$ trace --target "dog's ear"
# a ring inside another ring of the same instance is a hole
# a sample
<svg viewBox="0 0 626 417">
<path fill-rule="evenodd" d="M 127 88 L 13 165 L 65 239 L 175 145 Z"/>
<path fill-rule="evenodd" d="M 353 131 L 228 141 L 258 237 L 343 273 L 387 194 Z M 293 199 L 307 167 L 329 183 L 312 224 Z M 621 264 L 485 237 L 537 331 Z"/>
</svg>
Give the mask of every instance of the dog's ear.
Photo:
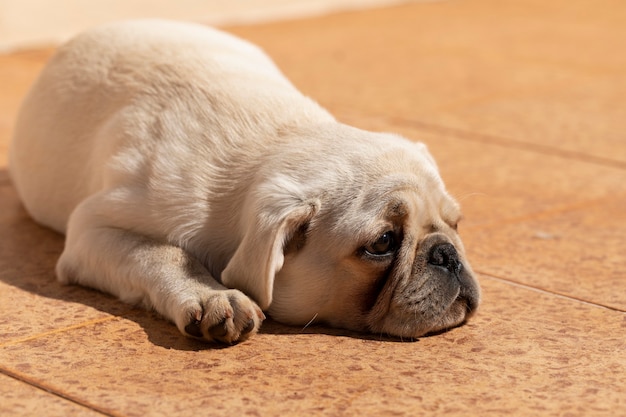
<svg viewBox="0 0 626 417">
<path fill-rule="evenodd" d="M 319 210 L 320 206 L 319 200 L 304 200 L 283 187 L 276 187 L 274 183 L 273 186 L 262 187 L 244 209 L 244 215 L 247 221 L 244 227 L 244 237 L 221 275 L 221 281 L 226 287 L 238 289 L 254 299 L 263 310 L 267 309 L 272 301 L 274 278 L 283 265 L 285 247 L 292 237 L 306 226 Z"/>
</svg>

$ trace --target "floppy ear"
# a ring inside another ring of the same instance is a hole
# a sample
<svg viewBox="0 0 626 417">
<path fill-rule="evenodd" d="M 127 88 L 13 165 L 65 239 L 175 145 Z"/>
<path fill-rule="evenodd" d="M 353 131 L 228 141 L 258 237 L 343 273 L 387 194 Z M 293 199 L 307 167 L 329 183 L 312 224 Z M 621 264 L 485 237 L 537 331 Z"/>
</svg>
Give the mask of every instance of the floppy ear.
<svg viewBox="0 0 626 417">
<path fill-rule="evenodd" d="M 319 210 L 320 204 L 319 200 L 303 200 L 291 194 L 286 194 L 284 189 L 278 190 L 273 187 L 269 187 L 257 193 L 257 199 L 243 211 L 249 222 L 245 226 L 243 239 L 221 275 L 221 281 L 226 287 L 238 289 L 253 298 L 263 310 L 267 309 L 272 301 L 274 278 L 283 265 L 284 259 L 284 247 L 294 234 L 304 225 L 309 222 Z"/>
</svg>

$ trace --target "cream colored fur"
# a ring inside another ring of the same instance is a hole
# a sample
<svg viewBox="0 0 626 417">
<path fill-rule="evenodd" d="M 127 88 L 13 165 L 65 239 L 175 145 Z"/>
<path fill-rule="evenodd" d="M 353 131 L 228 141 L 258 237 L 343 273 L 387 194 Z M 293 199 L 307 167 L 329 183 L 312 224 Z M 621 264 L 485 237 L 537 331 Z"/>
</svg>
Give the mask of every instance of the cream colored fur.
<svg viewBox="0 0 626 417">
<path fill-rule="evenodd" d="M 113 294 L 127 302 L 145 304 L 174 322 L 185 335 L 232 343 L 254 335 L 268 311 L 277 321 L 301 325 L 314 320 L 351 329 L 411 337 L 460 324 L 476 309 L 480 294 L 454 229 L 460 215 L 457 205 L 446 192 L 434 162 L 424 146 L 393 135 L 367 132 L 338 123 L 328 112 L 296 90 L 262 51 L 245 41 L 208 27 L 163 21 L 149 20 L 114 23 L 83 33 L 58 50 L 29 93 L 20 112 L 10 152 L 10 172 L 25 206 L 35 220 L 67 235 L 65 248 L 56 268 L 60 282 L 84 284 Z M 433 265 L 426 242 L 448 242 L 456 247 L 463 276 L 449 280 Z M 399 242 L 397 248 L 386 256 L 372 256 L 366 249 L 389 229 Z"/>
</svg>

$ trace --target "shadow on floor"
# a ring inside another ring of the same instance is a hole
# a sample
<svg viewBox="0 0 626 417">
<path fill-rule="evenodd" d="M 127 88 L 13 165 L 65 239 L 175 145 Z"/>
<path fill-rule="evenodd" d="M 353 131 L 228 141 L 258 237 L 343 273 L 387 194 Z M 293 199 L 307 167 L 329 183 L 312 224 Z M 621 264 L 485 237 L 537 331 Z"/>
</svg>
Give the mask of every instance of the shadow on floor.
<svg viewBox="0 0 626 417">
<path fill-rule="evenodd" d="M 0 247 L 0 281 L 12 286 L 39 296 L 69 303 L 79 303 L 108 314 L 135 322 L 143 328 L 150 341 L 156 345 L 169 349 L 188 350 L 220 349 L 227 346 L 219 344 L 209 344 L 182 336 L 174 325 L 167 322 L 156 313 L 123 303 L 110 295 L 91 289 L 73 285 L 63 285 L 56 280 L 54 272 L 55 264 L 63 249 L 63 236 L 34 222 L 21 204 L 5 170 L 0 171 L 0 227 L 3 243 Z M 305 334 L 322 334 L 380 341 L 402 341 L 395 338 L 389 338 L 383 335 L 372 335 L 331 328 L 320 325 L 301 327 L 286 326 L 268 318 L 261 327 L 260 334 L 292 335 Z"/>
</svg>

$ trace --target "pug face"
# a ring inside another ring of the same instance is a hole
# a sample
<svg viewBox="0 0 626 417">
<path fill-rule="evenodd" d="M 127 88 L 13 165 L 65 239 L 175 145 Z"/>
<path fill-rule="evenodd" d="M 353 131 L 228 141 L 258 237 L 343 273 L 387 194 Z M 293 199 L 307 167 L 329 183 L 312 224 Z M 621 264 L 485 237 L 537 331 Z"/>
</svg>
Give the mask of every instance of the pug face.
<svg viewBox="0 0 626 417">
<path fill-rule="evenodd" d="M 275 279 L 272 304 L 268 312 L 279 321 L 298 324 L 314 321 L 348 329 L 407 338 L 414 338 L 460 325 L 472 315 L 480 301 L 480 290 L 467 260 L 456 228 L 461 217 L 458 204 L 446 192 L 433 161 L 423 147 L 418 153 L 402 150 L 364 165 L 368 172 L 378 173 L 377 179 L 349 187 L 359 191 L 343 199 L 337 196 L 322 203 L 318 214 L 295 234 L 285 249 L 285 263 Z"/>
</svg>

